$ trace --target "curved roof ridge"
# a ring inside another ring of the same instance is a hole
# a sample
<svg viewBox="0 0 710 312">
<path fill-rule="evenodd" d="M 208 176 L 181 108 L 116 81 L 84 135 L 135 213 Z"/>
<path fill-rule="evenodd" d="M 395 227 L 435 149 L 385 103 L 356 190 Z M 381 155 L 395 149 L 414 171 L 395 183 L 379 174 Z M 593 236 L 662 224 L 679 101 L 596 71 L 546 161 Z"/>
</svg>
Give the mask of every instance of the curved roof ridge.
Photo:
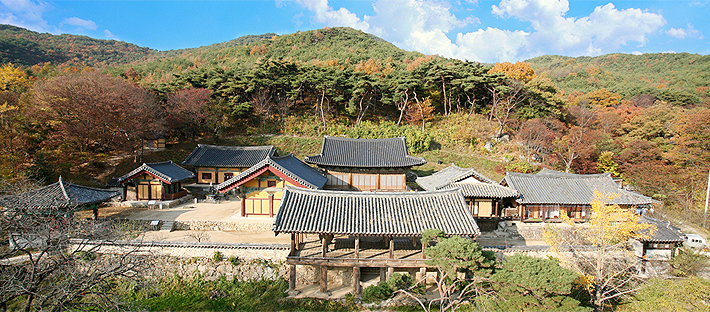
<svg viewBox="0 0 710 312">
<path fill-rule="evenodd" d="M 237 149 L 269 149 L 274 148 L 274 145 L 251 146 L 230 146 L 220 145 L 202 144 L 198 144 L 198 147 L 214 148 L 221 149 L 232 149 L 236 150 Z"/>
<path fill-rule="evenodd" d="M 426 164 L 426 160 L 422 158 L 409 155 L 405 137 L 386 138 L 374 139 L 360 139 L 328 136 L 324 136 L 323 139 L 320 154 L 305 157 L 304 161 L 313 164 L 324 166 L 362 168 L 404 168 Z"/>
<path fill-rule="evenodd" d="M 341 196 L 391 196 L 395 195 L 418 196 L 443 195 L 460 192 L 460 188 L 451 188 L 443 190 L 429 191 L 399 191 L 395 192 L 387 191 L 380 192 L 364 191 L 352 191 L 330 190 L 326 190 L 306 189 L 286 185 L 286 190 L 303 193 L 322 194 L 333 194 Z"/>
</svg>

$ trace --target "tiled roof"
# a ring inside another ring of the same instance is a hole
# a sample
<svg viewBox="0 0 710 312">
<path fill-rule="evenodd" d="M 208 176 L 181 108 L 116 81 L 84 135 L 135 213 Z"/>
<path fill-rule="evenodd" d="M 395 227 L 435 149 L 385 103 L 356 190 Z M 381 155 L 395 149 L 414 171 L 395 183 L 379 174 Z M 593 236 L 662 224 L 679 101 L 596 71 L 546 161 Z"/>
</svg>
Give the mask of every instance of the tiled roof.
<svg viewBox="0 0 710 312">
<path fill-rule="evenodd" d="M 441 189 L 450 184 L 472 177 L 482 182 L 493 184 L 497 184 L 496 182 L 479 173 L 472 168 L 461 168 L 453 164 L 450 165 L 450 166 L 431 175 L 430 176 L 418 177 L 416 181 L 420 186 L 426 190 L 431 191 Z"/>
<path fill-rule="evenodd" d="M 590 204 L 594 197 L 596 192 L 606 195 L 615 196 L 607 203 L 626 205 L 648 205 L 656 203 L 656 201 L 640 194 L 621 189 L 613 180 L 609 174 L 601 174 L 581 175 L 566 173 L 532 174 L 528 174 L 507 172 L 503 182 L 509 187 L 518 191 L 520 195 L 516 200 L 521 204 Z"/>
<path fill-rule="evenodd" d="M 478 235 L 480 231 L 463 198 L 458 189 L 430 192 L 358 192 L 311 190 L 291 187 L 287 187 L 272 229 L 276 233 L 316 233 L 351 235 L 384 235 L 419 236 L 424 229 L 439 229 L 450 235 Z"/>
<path fill-rule="evenodd" d="M 210 167 L 248 168 L 253 166 L 263 160 L 268 156 L 272 156 L 276 155 L 276 149 L 272 146 L 219 146 L 199 144 L 187 158 L 183 161 L 182 165 Z"/>
<path fill-rule="evenodd" d="M 265 166 L 270 166 L 298 182 L 306 187 L 314 189 L 320 189 L 325 185 L 327 178 L 323 175 L 298 159 L 291 154 L 280 157 L 268 157 L 240 174 L 216 186 L 216 190 L 219 191 L 223 190 L 249 176 Z"/>
<path fill-rule="evenodd" d="M 173 183 L 183 181 L 195 177 L 194 173 L 179 166 L 171 161 L 164 161 L 166 162 L 152 163 L 144 163 L 144 164 L 118 179 L 118 183 L 123 183 L 132 179 L 137 175 L 143 172 L 153 175 L 157 178 L 169 183 Z"/>
<path fill-rule="evenodd" d="M 422 177 L 418 177 L 416 181 L 420 186 L 426 190 L 431 191 L 442 189 L 460 188 L 465 197 L 486 198 L 510 198 L 518 196 L 518 192 L 507 187 L 501 185 L 479 173 L 472 168 L 461 168 L 453 164 L 444 169 L 429 176 Z"/>
<path fill-rule="evenodd" d="M 497 184 L 481 183 L 460 182 L 446 185 L 441 189 L 450 189 L 457 188 L 461 189 L 464 197 L 481 198 L 514 198 L 519 195 L 517 191 Z"/>
<path fill-rule="evenodd" d="M 685 238 L 680 229 L 671 225 L 669 221 L 663 221 L 642 215 L 638 222 L 655 225 L 655 229 L 651 228 L 642 231 L 639 233 L 649 238 L 638 239 L 643 242 L 658 243 L 683 242 Z"/>
<path fill-rule="evenodd" d="M 417 166 L 427 164 L 424 159 L 408 155 L 405 138 L 404 137 L 381 139 L 356 139 L 324 136 L 321 152 L 319 155 L 305 157 L 306 163 L 327 166 L 367 168 L 396 168 Z"/>
<path fill-rule="evenodd" d="M 65 182 L 60 177 L 58 182 L 52 184 L 38 189 L 19 194 L 20 195 L 7 196 L 0 198 L 0 207 L 11 208 L 41 210 L 39 211 L 56 210 L 63 210 L 72 209 L 81 206 L 99 203 L 109 200 L 114 197 L 119 196 L 119 193 L 113 191 L 88 187 Z"/>
</svg>

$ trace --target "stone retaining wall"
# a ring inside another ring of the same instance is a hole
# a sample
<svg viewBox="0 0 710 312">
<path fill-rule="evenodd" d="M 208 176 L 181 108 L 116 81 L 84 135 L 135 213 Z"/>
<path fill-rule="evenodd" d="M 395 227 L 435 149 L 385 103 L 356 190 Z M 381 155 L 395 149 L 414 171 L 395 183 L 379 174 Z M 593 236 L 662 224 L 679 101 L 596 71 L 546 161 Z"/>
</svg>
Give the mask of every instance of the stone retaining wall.
<svg viewBox="0 0 710 312">
<path fill-rule="evenodd" d="M 247 261 L 242 259 L 233 264 L 227 257 L 220 261 L 216 261 L 210 257 L 195 257 L 189 258 L 165 256 L 145 256 L 146 265 L 151 269 L 145 270 L 140 274 L 146 278 L 167 278 L 175 276 L 188 279 L 200 275 L 206 280 L 217 280 L 221 275 L 229 280 L 248 281 L 264 279 L 271 280 L 275 280 L 279 278 L 288 278 L 288 266 L 282 265 L 281 262 L 272 262 L 255 260 Z"/>
<path fill-rule="evenodd" d="M 270 232 L 272 224 L 268 223 L 258 223 L 236 222 L 208 221 L 174 221 L 174 230 L 184 230 L 207 231 L 235 231 L 253 233 L 257 233 Z"/>
</svg>

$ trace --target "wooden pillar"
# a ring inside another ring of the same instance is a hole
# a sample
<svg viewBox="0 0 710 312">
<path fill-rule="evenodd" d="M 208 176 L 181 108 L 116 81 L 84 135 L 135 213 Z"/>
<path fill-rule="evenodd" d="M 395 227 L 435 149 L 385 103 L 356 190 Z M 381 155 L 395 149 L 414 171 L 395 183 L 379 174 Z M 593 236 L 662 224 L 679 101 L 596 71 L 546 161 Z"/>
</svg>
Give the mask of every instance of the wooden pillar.
<svg viewBox="0 0 710 312">
<path fill-rule="evenodd" d="M 387 274 L 386 279 L 389 280 L 393 274 L 394 272 L 394 268 L 392 267 L 388 267 L 387 270 Z"/>
<path fill-rule="evenodd" d="M 321 236 L 322 250 L 321 256 L 326 258 L 327 248 L 328 239 L 327 241 L 327 235 L 324 234 Z"/>
<path fill-rule="evenodd" d="M 93 218 L 94 220 L 98 220 L 99 217 L 98 206 L 94 206 L 93 209 Z"/>
<path fill-rule="evenodd" d="M 268 194 L 269 208 L 269 217 L 274 217 L 274 194 Z"/>
<path fill-rule="evenodd" d="M 426 278 L 427 268 L 425 267 L 421 267 L 419 270 L 419 279 L 417 280 L 422 280 Z M 424 285 L 426 285 L 426 281 L 424 281 Z"/>
<path fill-rule="evenodd" d="M 382 267 L 380 269 L 380 282 L 383 282 L 387 280 L 386 272 L 386 268 Z"/>
<path fill-rule="evenodd" d="M 291 264 L 290 266 L 289 279 L 289 292 L 294 292 L 296 287 L 296 275 L 297 277 L 296 270 L 296 266 L 295 264 Z"/>
<path fill-rule="evenodd" d="M 392 259 L 394 258 L 394 239 L 390 237 L 389 240 L 389 258 Z"/>
<path fill-rule="evenodd" d="M 327 293 L 328 290 L 327 285 L 327 266 L 323 265 L 321 265 L 320 268 L 320 292 L 323 293 Z"/>
<path fill-rule="evenodd" d="M 356 259 L 359 258 L 359 250 L 360 242 L 360 238 L 358 235 L 355 240 L 355 247 L 354 245 L 355 253 L 355 257 Z M 358 275 L 359 273 L 359 267 L 358 269 Z"/>
<path fill-rule="evenodd" d="M 357 267 L 353 267 L 353 291 L 356 296 L 360 296 L 362 292 L 362 288 L 360 282 L 360 268 L 356 266 Z"/>
<path fill-rule="evenodd" d="M 426 247 L 426 243 L 422 241 L 421 243 L 422 245 L 421 247 L 422 259 L 426 259 L 425 251 Z"/>
<path fill-rule="evenodd" d="M 291 233 L 291 239 L 290 254 L 288 255 L 293 256 L 294 256 L 296 251 L 296 244 L 297 246 L 296 239 L 296 233 Z"/>
<path fill-rule="evenodd" d="M 242 217 L 246 217 L 246 196 L 240 196 L 241 211 L 241 215 Z"/>
</svg>

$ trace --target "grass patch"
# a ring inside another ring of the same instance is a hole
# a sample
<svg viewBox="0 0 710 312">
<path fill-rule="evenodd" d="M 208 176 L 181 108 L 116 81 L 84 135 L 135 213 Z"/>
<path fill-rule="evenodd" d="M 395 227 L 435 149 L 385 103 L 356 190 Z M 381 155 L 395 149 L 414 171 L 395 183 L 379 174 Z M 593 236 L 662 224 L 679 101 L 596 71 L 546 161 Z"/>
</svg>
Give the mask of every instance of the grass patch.
<svg viewBox="0 0 710 312">
<path fill-rule="evenodd" d="M 215 281 L 207 281 L 199 277 L 192 279 L 171 278 L 152 284 L 147 284 L 140 287 L 135 286 L 127 288 L 125 295 L 126 299 L 134 302 L 139 306 L 151 311 L 351 311 L 359 309 L 352 299 L 335 301 L 314 299 L 310 298 L 304 299 L 287 298 L 286 291 L 289 285 L 284 279 L 251 281 L 247 282 L 230 281 L 223 277 Z"/>
</svg>

